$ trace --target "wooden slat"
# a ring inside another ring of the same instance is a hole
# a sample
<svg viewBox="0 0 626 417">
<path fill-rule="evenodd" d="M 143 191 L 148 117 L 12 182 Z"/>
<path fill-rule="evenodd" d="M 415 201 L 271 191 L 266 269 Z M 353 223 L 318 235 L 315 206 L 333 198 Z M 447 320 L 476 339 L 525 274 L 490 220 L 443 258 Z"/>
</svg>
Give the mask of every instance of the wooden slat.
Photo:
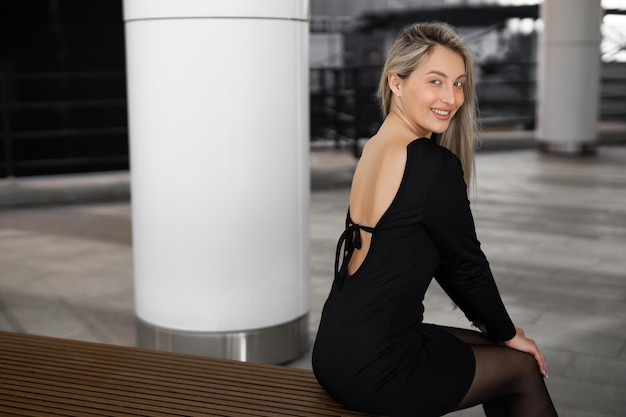
<svg viewBox="0 0 626 417">
<path fill-rule="evenodd" d="M 257 364 L 156 351 L 4 332 L 0 332 L 0 416 L 19 416 L 200 416 L 276 417 L 285 416 L 364 416 L 364 414 L 348 411 L 331 399 L 319 385 L 310 371 L 270 365 Z"/>
</svg>

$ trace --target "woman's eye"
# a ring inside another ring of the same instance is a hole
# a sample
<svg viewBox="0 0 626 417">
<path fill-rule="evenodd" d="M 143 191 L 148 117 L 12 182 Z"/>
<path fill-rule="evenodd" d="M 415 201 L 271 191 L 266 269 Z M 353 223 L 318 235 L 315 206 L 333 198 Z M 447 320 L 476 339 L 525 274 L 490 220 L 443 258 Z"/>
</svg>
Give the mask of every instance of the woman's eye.
<svg viewBox="0 0 626 417">
<path fill-rule="evenodd" d="M 458 87 L 462 87 L 463 86 L 463 82 L 460 81 L 456 81 L 454 84 L 454 86 Z"/>
<path fill-rule="evenodd" d="M 432 80 L 431 83 L 435 85 L 440 85 L 441 83 L 441 81 L 439 80 Z"/>
</svg>

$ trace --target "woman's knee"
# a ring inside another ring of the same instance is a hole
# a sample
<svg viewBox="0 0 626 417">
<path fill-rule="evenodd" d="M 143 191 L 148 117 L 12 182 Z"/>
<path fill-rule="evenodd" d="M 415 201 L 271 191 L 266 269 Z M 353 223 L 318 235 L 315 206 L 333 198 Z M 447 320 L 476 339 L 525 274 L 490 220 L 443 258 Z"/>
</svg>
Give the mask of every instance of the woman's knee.
<svg viewBox="0 0 626 417">
<path fill-rule="evenodd" d="M 541 376 L 538 364 L 536 359 L 531 355 L 527 353 L 520 352 L 519 358 L 520 364 L 520 368 L 522 368 L 522 373 L 530 377 Z"/>
<path fill-rule="evenodd" d="M 534 357 L 526 353 L 517 356 L 515 368 L 516 372 L 515 381 L 517 381 L 516 385 L 520 391 L 534 390 L 538 386 L 544 384 L 543 377 L 540 372 L 538 364 Z"/>
</svg>

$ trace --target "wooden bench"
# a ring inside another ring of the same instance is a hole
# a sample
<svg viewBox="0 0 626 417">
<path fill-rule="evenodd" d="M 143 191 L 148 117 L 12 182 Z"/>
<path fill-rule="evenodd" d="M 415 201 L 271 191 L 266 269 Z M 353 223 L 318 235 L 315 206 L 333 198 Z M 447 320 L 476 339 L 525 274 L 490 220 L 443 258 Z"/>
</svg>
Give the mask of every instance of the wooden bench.
<svg viewBox="0 0 626 417">
<path fill-rule="evenodd" d="M 7 416 L 211 416 L 364 416 L 364 414 L 349 411 L 331 399 L 316 381 L 311 371 L 278 366 L 248 363 L 172 353 L 13 333 L 0 332 L 0 416 Z"/>
</svg>

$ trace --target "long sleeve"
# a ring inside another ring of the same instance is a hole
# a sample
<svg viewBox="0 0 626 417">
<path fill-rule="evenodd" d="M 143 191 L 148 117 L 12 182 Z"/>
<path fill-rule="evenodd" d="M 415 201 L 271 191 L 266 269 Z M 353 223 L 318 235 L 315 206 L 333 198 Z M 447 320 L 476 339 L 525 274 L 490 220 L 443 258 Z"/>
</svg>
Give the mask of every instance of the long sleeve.
<svg viewBox="0 0 626 417">
<path fill-rule="evenodd" d="M 503 304 L 487 260 L 481 249 L 476 233 L 460 162 L 456 157 L 451 157 L 438 172 L 429 189 L 425 205 L 424 218 L 425 224 L 442 260 L 435 277 L 440 285 L 470 320 L 479 321 L 485 325 L 489 337 L 496 342 L 509 341 L 515 334 L 515 328 Z"/>
</svg>

